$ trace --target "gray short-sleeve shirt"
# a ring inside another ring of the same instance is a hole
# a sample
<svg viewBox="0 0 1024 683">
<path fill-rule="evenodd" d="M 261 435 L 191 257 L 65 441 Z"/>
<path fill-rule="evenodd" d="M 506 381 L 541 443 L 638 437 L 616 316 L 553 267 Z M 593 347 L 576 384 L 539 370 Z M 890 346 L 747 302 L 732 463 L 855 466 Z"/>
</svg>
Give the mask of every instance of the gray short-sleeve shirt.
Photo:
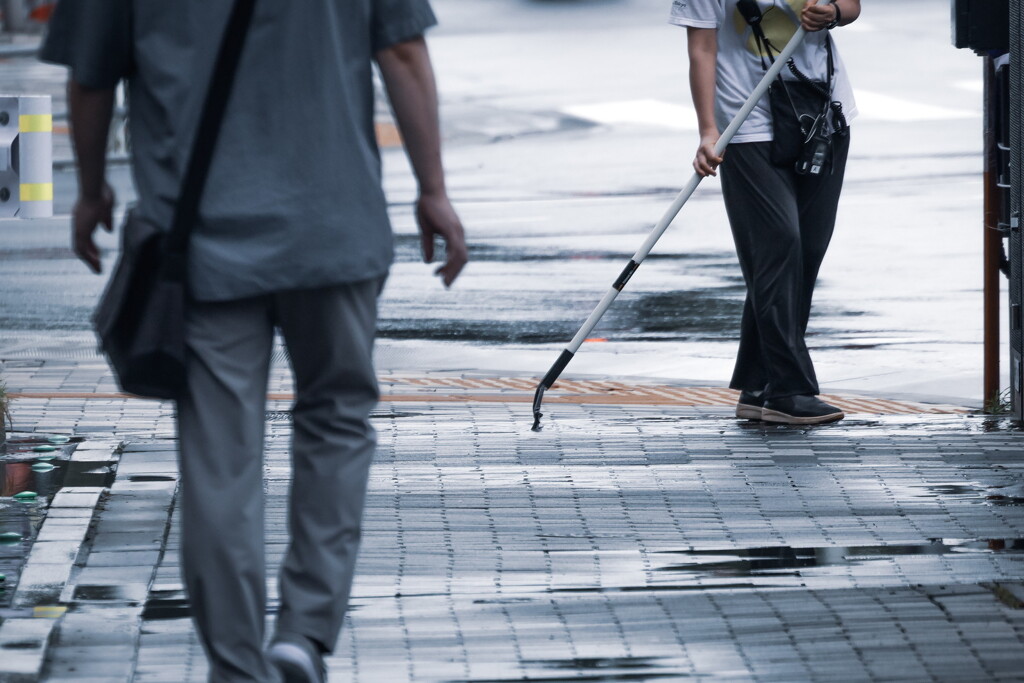
<svg viewBox="0 0 1024 683">
<path fill-rule="evenodd" d="M 372 57 L 377 51 L 419 36 L 436 21 L 427 0 L 318 0 L 314 2 L 258 2 L 224 121 L 190 247 L 190 286 L 200 300 L 231 300 L 270 292 L 354 282 L 385 275 L 392 260 L 392 239 L 383 192 L 373 118 Z M 232 3 L 203 0 L 60 0 L 40 58 L 69 66 L 76 81 L 87 87 L 105 88 L 127 77 L 134 176 L 142 217 L 168 226 L 215 57 Z"/>
</svg>

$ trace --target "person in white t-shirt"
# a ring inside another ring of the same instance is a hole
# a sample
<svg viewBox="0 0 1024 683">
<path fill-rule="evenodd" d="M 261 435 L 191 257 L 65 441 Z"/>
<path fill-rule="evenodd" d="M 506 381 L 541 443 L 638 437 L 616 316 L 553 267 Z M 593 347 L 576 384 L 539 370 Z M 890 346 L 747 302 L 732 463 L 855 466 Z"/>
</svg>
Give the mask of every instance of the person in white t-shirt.
<svg viewBox="0 0 1024 683">
<path fill-rule="evenodd" d="M 669 22 L 687 28 L 690 88 L 698 119 L 700 142 L 692 167 L 702 176 L 715 175 L 721 164 L 723 194 L 747 292 L 741 327 L 741 342 L 730 387 L 741 390 L 736 417 L 788 424 L 816 424 L 842 419 L 844 412 L 820 400 L 816 374 L 804 340 L 817 274 L 833 232 L 849 146 L 849 123 L 857 113 L 847 74 L 830 33 L 854 21 L 861 13 L 859 0 L 674 0 Z M 768 94 L 760 101 L 721 157 L 713 150 L 722 132 L 763 76 L 767 67 L 802 25 L 808 33 L 789 67 L 783 69 L 785 105 L 794 109 L 773 116 Z M 793 99 L 803 80 L 817 82 L 824 106 L 820 116 L 802 116 Z M 791 114 L 797 137 L 775 134 L 773 124 L 784 125 Z M 804 137 L 822 143 L 812 148 L 804 143 Z M 803 157 L 806 150 L 823 155 Z"/>
</svg>

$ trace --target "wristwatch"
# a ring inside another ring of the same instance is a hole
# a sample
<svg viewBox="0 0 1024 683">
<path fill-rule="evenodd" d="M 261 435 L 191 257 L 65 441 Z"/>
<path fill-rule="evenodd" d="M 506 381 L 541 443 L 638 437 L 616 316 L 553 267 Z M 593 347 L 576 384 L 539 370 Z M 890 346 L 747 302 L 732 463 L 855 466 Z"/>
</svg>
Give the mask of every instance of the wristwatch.
<svg viewBox="0 0 1024 683">
<path fill-rule="evenodd" d="M 832 5 L 835 10 L 835 18 L 826 26 L 826 30 L 830 30 L 834 28 L 838 25 L 842 18 L 841 11 L 839 6 L 837 2 L 833 2 Z"/>
</svg>

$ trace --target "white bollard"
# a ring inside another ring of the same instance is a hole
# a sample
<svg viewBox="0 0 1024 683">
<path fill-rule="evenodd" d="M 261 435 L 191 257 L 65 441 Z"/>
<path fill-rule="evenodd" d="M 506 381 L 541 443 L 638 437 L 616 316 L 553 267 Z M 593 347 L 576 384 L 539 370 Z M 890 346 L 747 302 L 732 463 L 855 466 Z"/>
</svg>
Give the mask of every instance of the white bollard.
<svg viewBox="0 0 1024 683">
<path fill-rule="evenodd" d="M 50 96 L 0 96 L 0 217 L 40 218 L 51 217 L 53 213 L 52 131 L 52 106 Z"/>
</svg>

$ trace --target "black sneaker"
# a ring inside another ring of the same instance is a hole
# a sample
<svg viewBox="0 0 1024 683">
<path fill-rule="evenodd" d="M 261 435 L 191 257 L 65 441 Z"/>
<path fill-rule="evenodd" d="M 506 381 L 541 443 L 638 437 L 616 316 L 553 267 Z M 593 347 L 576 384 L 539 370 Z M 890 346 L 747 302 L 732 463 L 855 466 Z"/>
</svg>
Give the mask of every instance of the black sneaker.
<svg viewBox="0 0 1024 683">
<path fill-rule="evenodd" d="M 843 411 L 822 401 L 815 396 L 804 395 L 772 398 L 765 401 L 762 413 L 762 418 L 765 422 L 798 425 L 809 425 L 826 423 L 840 420 L 845 417 Z"/>
<path fill-rule="evenodd" d="M 280 675 L 283 683 L 325 683 L 327 679 L 327 672 L 323 658 L 315 644 L 307 638 L 290 634 L 279 634 L 267 651 L 267 659 Z"/>
<path fill-rule="evenodd" d="M 755 392 L 741 391 L 736 408 L 736 417 L 741 419 L 758 420 L 762 420 L 762 413 L 765 400 L 763 389 Z"/>
</svg>

